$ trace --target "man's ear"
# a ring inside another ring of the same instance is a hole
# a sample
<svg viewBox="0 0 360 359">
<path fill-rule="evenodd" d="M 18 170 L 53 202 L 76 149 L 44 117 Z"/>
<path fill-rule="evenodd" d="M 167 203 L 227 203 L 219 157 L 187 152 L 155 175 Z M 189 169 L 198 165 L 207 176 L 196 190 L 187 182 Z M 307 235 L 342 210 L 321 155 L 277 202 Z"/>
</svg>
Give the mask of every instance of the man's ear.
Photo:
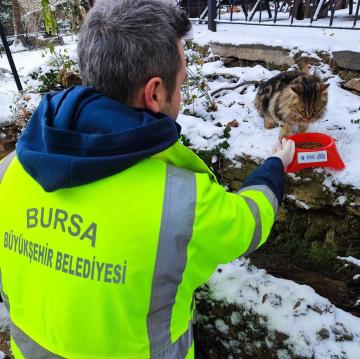
<svg viewBox="0 0 360 359">
<path fill-rule="evenodd" d="M 144 98 L 146 106 L 150 111 L 154 113 L 158 113 L 162 111 L 166 102 L 167 94 L 164 83 L 162 79 L 158 77 L 154 77 L 149 80 L 146 84 L 144 90 Z"/>
</svg>

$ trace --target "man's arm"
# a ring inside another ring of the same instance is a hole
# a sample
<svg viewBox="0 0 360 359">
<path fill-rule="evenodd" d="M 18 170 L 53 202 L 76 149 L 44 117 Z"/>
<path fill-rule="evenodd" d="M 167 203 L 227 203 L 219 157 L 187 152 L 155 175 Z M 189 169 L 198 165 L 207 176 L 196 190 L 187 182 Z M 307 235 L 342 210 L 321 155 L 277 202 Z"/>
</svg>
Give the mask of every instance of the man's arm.
<svg viewBox="0 0 360 359">
<path fill-rule="evenodd" d="M 196 174 L 197 188 L 197 201 L 195 213 L 194 237 L 199 249 L 211 256 L 218 264 L 230 262 L 238 257 L 249 254 L 263 244 L 267 239 L 274 223 L 277 210 L 283 196 L 284 169 L 292 160 L 294 153 L 294 142 L 289 140 L 289 146 L 285 142 L 278 151 L 246 179 L 242 188 L 237 194 L 227 192 L 223 187 L 215 183 L 205 174 Z"/>
</svg>

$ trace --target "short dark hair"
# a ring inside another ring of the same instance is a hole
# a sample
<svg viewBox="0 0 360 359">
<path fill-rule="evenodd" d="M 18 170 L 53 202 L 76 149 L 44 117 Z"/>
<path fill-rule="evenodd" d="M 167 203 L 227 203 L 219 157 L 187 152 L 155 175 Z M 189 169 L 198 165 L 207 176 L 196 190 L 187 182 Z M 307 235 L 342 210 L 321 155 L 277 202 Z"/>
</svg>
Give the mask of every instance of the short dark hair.
<svg viewBox="0 0 360 359">
<path fill-rule="evenodd" d="M 157 0 L 98 0 L 88 14 L 79 34 L 78 49 L 79 65 L 83 84 L 94 88 L 107 96 L 127 104 L 131 104 L 140 88 L 150 79 L 157 76 L 163 80 L 168 94 L 172 95 L 176 86 L 176 78 L 181 66 L 181 60 L 178 48 L 177 41 L 186 35 L 191 29 L 191 24 L 185 12 L 176 5 L 175 1 Z"/>
</svg>

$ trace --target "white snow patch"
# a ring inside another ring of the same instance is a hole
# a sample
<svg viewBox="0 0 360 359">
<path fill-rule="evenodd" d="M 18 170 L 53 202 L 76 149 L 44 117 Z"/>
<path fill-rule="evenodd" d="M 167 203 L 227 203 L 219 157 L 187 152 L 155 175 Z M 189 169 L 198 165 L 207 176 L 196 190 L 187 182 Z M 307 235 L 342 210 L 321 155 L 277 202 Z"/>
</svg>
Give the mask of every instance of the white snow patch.
<svg viewBox="0 0 360 359">
<path fill-rule="evenodd" d="M 296 196 L 292 195 L 286 195 L 286 197 L 294 202 L 295 202 L 296 205 L 301 208 L 308 210 L 310 207 L 304 202 L 297 199 Z"/>
<path fill-rule="evenodd" d="M 227 333 L 229 329 L 229 327 L 222 319 L 218 319 L 215 321 L 215 325 L 218 330 L 223 333 Z"/>
<path fill-rule="evenodd" d="M 3 332 L 9 329 L 10 322 L 9 322 L 10 320 L 8 312 L 5 307 L 4 303 L 1 302 L 0 305 L 0 332 Z"/>
<path fill-rule="evenodd" d="M 347 197 L 343 195 L 341 196 L 339 196 L 334 203 L 334 204 L 338 204 L 342 206 L 346 203 L 347 199 Z"/>
<path fill-rule="evenodd" d="M 222 272 L 216 271 L 208 283 L 212 296 L 214 300 L 236 305 L 247 311 L 267 318 L 267 329 L 283 333 L 289 336 L 285 343 L 293 350 L 296 355 L 301 357 L 328 358 L 335 354 L 343 353 L 342 358 L 353 359 L 358 359 L 360 351 L 360 319 L 344 311 L 337 308 L 326 299 L 320 296 L 309 286 L 297 284 L 291 281 L 277 278 L 267 274 L 263 269 L 258 269 L 249 264 L 249 260 L 241 259 L 226 265 L 221 266 Z M 320 330 L 327 332 L 328 337 L 319 335 Z M 286 358 L 285 353 L 278 353 Z"/>
<path fill-rule="evenodd" d="M 221 24 L 215 33 L 207 30 L 206 26 L 198 25 L 194 25 L 194 42 L 200 46 L 204 46 L 213 43 L 237 45 L 248 45 L 259 44 L 271 46 L 279 46 L 289 50 L 296 49 L 295 51 L 305 51 L 308 55 L 317 52 L 329 52 L 355 49 L 360 47 L 360 37 L 356 35 L 356 31 L 327 29 L 307 28 L 295 28 L 297 27 L 283 29 L 275 27 L 263 26 L 255 26 L 243 24 L 239 25 L 233 24 L 229 25 Z"/>
<path fill-rule="evenodd" d="M 236 325 L 240 323 L 241 321 L 241 316 L 239 312 L 233 312 L 230 317 L 231 323 L 234 325 Z"/>
<path fill-rule="evenodd" d="M 46 62 L 50 55 L 49 52 L 42 50 L 32 50 L 30 51 L 26 51 L 13 53 L 13 59 L 17 69 L 20 77 L 26 76 L 31 70 L 42 64 Z M 55 49 L 57 51 L 66 49 L 69 53 L 70 58 L 72 58 L 76 52 L 76 43 L 77 42 L 73 41 L 63 46 L 56 46 Z M 6 56 L 2 56 L 0 59 L 0 67 L 11 70 L 8 62 Z"/>
<path fill-rule="evenodd" d="M 224 134 L 224 128 L 215 126 L 214 123 L 206 121 L 201 118 L 189 116 L 181 115 L 178 118 L 178 123 L 183 127 L 182 133 L 187 138 L 191 139 L 191 145 L 190 147 L 197 150 L 201 149 L 206 150 L 210 150 L 214 149 L 217 145 L 223 142 L 223 140 L 218 138 Z"/>
<path fill-rule="evenodd" d="M 337 258 L 341 260 L 352 264 L 356 266 L 360 267 L 360 259 L 355 258 L 351 256 L 346 257 L 342 257 L 338 256 Z"/>
<path fill-rule="evenodd" d="M 11 115 L 10 107 L 10 103 L 11 99 L 9 95 L 4 93 L 3 94 L 1 90 L 0 95 L 0 126 L 5 125 L 8 123 L 9 123 Z"/>
<path fill-rule="evenodd" d="M 277 353 L 277 359 L 291 359 L 291 356 L 287 350 L 278 350 Z"/>
</svg>

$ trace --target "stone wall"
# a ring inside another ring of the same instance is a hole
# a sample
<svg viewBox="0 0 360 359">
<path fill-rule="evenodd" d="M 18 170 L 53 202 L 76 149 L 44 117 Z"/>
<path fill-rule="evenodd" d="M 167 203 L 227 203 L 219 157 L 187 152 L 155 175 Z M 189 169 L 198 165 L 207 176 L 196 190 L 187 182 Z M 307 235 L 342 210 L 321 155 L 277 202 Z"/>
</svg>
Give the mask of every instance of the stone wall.
<svg viewBox="0 0 360 359">
<path fill-rule="evenodd" d="M 355 315 L 360 316 L 360 309 L 356 302 L 360 296 L 360 280 L 353 281 L 353 276 L 359 272 L 358 268 L 344 265 L 336 256 L 352 256 L 360 258 L 360 190 L 345 186 L 336 186 L 336 193 L 323 185 L 327 175 L 315 173 L 311 170 L 305 170 L 293 176 L 286 176 L 286 197 L 280 209 L 272 232 L 266 244 L 250 256 L 251 262 L 269 273 L 284 279 L 290 279 L 300 284 L 310 285 L 319 294 L 328 299 L 337 306 Z M 265 318 L 240 306 L 214 299 L 210 287 L 206 285 L 199 290 L 197 301 L 199 319 L 197 325 L 197 340 L 206 358 L 216 359 L 225 358 L 259 359 L 278 358 L 281 351 L 286 354 L 283 358 L 300 358 L 292 352 L 292 348 L 287 341 L 287 335 L 281 332 L 269 331 Z M 241 158 L 236 165 L 228 161 L 223 161 L 221 167 L 215 170 L 222 183 L 227 185 L 231 191 L 238 191 L 244 179 L 259 165 L 248 158 Z M 320 331 L 318 340 L 326 340 L 329 333 Z M 225 331 L 218 328 L 219 317 L 224 324 Z M 235 323 L 232 319 L 234 312 L 238 313 L 239 319 Z M 335 355 L 331 358 L 342 359 L 346 357 Z M 301 358 L 314 358 L 312 353 Z M 320 337 L 325 333 L 325 338 Z M 343 338 L 338 341 L 348 340 Z M 280 297 L 284 293 L 278 293 Z M 307 308 L 311 311 L 316 309 Z"/>
</svg>

